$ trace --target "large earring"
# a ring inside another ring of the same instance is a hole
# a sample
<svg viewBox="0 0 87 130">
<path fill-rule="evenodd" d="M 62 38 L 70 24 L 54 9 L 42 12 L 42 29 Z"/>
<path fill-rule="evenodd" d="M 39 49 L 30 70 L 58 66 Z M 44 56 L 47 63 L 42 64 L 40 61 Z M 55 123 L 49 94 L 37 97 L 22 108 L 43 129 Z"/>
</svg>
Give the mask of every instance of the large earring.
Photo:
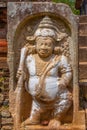
<svg viewBox="0 0 87 130">
<path fill-rule="evenodd" d="M 26 38 L 26 42 L 27 40 L 30 44 L 34 44 L 35 42 L 35 36 L 27 36 Z"/>
<path fill-rule="evenodd" d="M 54 50 L 54 54 L 61 55 L 62 53 L 62 51 L 61 47 L 55 47 Z"/>
<path fill-rule="evenodd" d="M 29 47 L 28 51 L 29 49 L 28 54 L 35 54 L 36 52 L 36 47 L 34 46 L 29 46 L 28 49 Z"/>
</svg>

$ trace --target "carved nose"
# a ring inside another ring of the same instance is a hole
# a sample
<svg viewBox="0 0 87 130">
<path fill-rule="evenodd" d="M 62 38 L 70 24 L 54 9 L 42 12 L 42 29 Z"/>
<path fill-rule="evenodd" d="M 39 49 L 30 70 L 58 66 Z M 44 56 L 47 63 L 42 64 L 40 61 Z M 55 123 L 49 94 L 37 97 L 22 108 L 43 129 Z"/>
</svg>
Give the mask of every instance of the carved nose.
<svg viewBox="0 0 87 130">
<path fill-rule="evenodd" d="M 43 45 L 41 48 L 42 50 L 46 50 L 46 47 Z"/>
<path fill-rule="evenodd" d="M 44 43 L 41 47 L 42 48 L 44 49 L 45 47 Z"/>
</svg>

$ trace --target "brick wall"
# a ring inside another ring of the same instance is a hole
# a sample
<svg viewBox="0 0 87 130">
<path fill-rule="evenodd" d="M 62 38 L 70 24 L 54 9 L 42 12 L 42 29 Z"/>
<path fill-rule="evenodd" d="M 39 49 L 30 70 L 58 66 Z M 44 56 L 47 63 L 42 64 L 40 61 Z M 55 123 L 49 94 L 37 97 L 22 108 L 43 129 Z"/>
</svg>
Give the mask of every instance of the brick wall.
<svg viewBox="0 0 87 130">
<path fill-rule="evenodd" d="M 12 126 L 13 124 L 10 112 L 9 111 L 9 72 L 7 62 L 7 43 L 5 39 L 0 39 L 0 124 L 1 130 L 12 130 Z"/>
<path fill-rule="evenodd" d="M 87 16 L 86 15 L 84 16 L 80 16 L 79 19 L 79 37 L 78 35 L 79 41 L 78 40 L 79 43 L 79 83 L 80 87 L 81 99 L 80 105 L 84 108 L 87 109 Z"/>
</svg>

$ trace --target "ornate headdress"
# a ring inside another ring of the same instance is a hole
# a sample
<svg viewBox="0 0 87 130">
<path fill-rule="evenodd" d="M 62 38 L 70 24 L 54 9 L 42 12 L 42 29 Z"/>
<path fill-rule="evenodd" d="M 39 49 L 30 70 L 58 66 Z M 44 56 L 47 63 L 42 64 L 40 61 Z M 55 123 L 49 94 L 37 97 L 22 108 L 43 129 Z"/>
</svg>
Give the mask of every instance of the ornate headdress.
<svg viewBox="0 0 87 130">
<path fill-rule="evenodd" d="M 59 41 L 65 37 L 65 33 L 61 33 L 58 28 L 55 22 L 51 20 L 53 19 L 49 18 L 51 17 L 45 16 L 41 21 L 38 26 L 37 30 L 35 32 L 33 37 L 29 36 L 28 38 L 27 36 L 27 40 L 32 40 L 37 38 L 35 37 L 43 36 L 44 37 L 48 37 L 46 36 L 51 37 L 54 39 L 56 40 L 54 41 Z"/>
<path fill-rule="evenodd" d="M 35 35 L 35 37 L 41 36 L 45 37 L 48 36 L 54 38 L 56 41 L 57 38 L 58 30 L 55 24 L 55 23 L 52 22 L 54 21 L 50 20 L 52 19 L 47 16 L 43 18 L 39 25 L 37 30 L 36 31 L 34 35 Z"/>
</svg>

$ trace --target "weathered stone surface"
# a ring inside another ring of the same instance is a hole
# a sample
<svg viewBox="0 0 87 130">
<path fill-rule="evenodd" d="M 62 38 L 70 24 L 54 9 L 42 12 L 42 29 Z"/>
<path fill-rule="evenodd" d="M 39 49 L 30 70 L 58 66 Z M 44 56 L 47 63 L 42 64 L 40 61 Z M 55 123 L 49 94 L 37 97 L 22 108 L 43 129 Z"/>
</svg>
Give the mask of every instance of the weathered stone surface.
<svg viewBox="0 0 87 130">
<path fill-rule="evenodd" d="M 81 37 L 81 35 L 79 39 L 81 39 L 79 41 L 79 45 L 81 45 L 81 47 L 84 46 L 86 46 L 87 42 L 86 37 L 84 36 Z M 84 66 L 80 69 L 82 69 L 80 74 L 81 74 L 82 77 L 81 79 L 83 78 L 82 74 L 83 76 L 84 74 L 81 73 L 84 73 L 86 69 L 87 71 L 87 68 L 84 68 Z M 82 16 L 81 21 L 81 22 L 85 22 L 83 21 L 87 20 L 87 17 L 86 16 Z M 85 73 L 85 75 L 84 78 L 85 80 L 85 76 L 87 77 Z M 2 72 L 1 75 L 2 77 Z M 84 82 L 83 85 L 84 87 Z M 2 67 L 3 67 L 3 66 L 2 65 Z M 7 73 L 7 75 L 8 75 L 8 74 Z"/>
<path fill-rule="evenodd" d="M 9 125 L 10 126 L 5 125 L 7 126 L 2 126 L 1 130 L 13 130 L 13 127 Z"/>
<path fill-rule="evenodd" d="M 63 125 L 59 128 L 57 129 L 60 130 L 85 130 L 85 126 L 83 129 L 83 126 L 79 125 L 65 124 Z M 30 126 L 19 129 L 21 130 L 48 130 L 50 129 L 46 126 L 42 126 L 36 125 L 38 126 Z"/>
<path fill-rule="evenodd" d="M 80 47 L 85 46 L 87 46 L 87 40 L 86 36 L 80 36 L 79 39 L 79 43 Z M 81 81 L 83 77 L 85 79 L 87 78 L 86 73 L 85 75 L 83 73 L 87 70 L 87 68 L 85 68 L 84 65 L 81 69 L 81 73 L 80 73 L 82 78 L 81 79 L 80 77 Z M 79 16 L 81 17 L 81 22 L 84 22 L 86 18 L 87 21 L 87 17 L 85 16 L 81 16 L 83 17 Z M 7 75 L 8 77 L 9 73 L 5 74 L 4 72 L 4 76 Z M 0 72 L 2 78 L 3 73 L 2 75 L 3 72 Z M 84 88 L 85 84 L 83 81 L 83 86 Z M 81 88 L 82 83 L 80 86 Z M 85 87 L 86 89 L 87 87 L 87 86 Z M 84 77 L 82 76 L 84 75 L 84 76 Z M 2 65 L 2 67 L 3 67 L 3 66 Z M 0 86 L 1 86 L 1 85 L 0 84 Z M 86 93 L 86 90 L 85 91 Z M 7 128 L 8 128 L 8 127 L 7 126 Z M 12 130 L 12 129 L 11 128 L 11 130 Z M 85 77 L 86 77 L 86 78 L 85 78 Z"/>
<path fill-rule="evenodd" d="M 6 109 L 4 110 L 2 110 L 1 113 L 2 118 L 10 118 L 11 116 L 10 112 Z"/>
<path fill-rule="evenodd" d="M 16 77 L 17 67 L 18 69 L 19 53 L 20 49 L 24 46 L 24 42 L 26 37 L 27 36 L 32 33 L 30 32 L 35 29 L 34 27 L 45 15 L 49 15 L 49 16 L 57 21 L 59 19 L 60 19 L 64 20 L 66 27 L 68 24 L 69 31 L 68 29 L 68 34 L 71 30 L 70 38 L 72 34 L 72 40 L 73 46 L 71 47 L 71 43 L 70 45 L 70 49 L 74 47 L 74 49 L 72 53 L 71 51 L 71 56 L 72 54 L 74 59 L 73 63 L 76 63 L 72 65 L 74 66 L 73 73 L 73 83 L 75 84 L 73 90 L 73 96 L 74 103 L 73 103 L 75 108 L 74 113 L 76 109 L 77 112 L 78 110 L 78 105 L 79 107 L 78 98 L 78 61 L 77 48 L 78 50 L 77 41 L 77 27 L 76 16 L 75 18 L 69 9 L 68 6 L 64 6 L 66 7 L 64 8 L 63 4 L 56 4 L 47 2 L 45 3 L 39 2 L 38 5 L 36 1 L 35 3 L 30 2 L 26 4 L 25 2 L 23 3 L 8 3 L 8 20 L 9 26 L 8 31 L 8 40 L 9 44 L 8 49 L 9 53 L 8 54 L 8 59 L 10 71 L 11 75 L 12 74 L 10 78 L 10 86 L 11 90 L 10 97 L 11 108 L 13 111 L 11 111 L 13 116 L 14 114 L 14 108 L 15 105 L 13 101 L 15 101 L 15 95 L 14 93 L 15 87 L 17 84 Z M 24 97 L 25 94 L 27 95 L 27 93 L 23 90 L 24 92 L 22 96 Z M 23 102 L 25 105 L 25 102 L 23 97 Z M 26 25 L 27 26 L 30 25 L 27 29 Z M 74 115 L 74 119 L 75 117 L 77 115 Z M 27 34 L 26 31 L 26 30 L 28 30 Z M 27 97 L 25 99 L 29 99 Z M 81 120 L 80 120 L 80 124 L 81 124 Z M 22 109 L 21 113 L 23 110 L 24 109 Z M 60 28 L 62 27 L 60 26 L 59 26 Z M 24 113 L 20 114 L 22 115 Z M 15 65 L 14 63 L 15 60 Z M 84 117 L 84 112 L 83 115 Z M 78 118 L 75 119 L 77 119 L 79 120 Z M 62 31 L 64 31 L 63 29 Z M 14 49 L 14 53 L 13 51 Z M 17 90 L 16 92 L 18 92 Z M 20 99 L 19 101 L 21 101 Z M 13 107 L 12 105 L 13 103 Z M 26 114 L 25 112 L 24 114 Z M 23 28 L 24 27 L 26 28 Z M 12 30 L 14 31 L 11 31 Z"/>
<path fill-rule="evenodd" d="M 67 5 L 64 9 L 62 6 L 62 4 L 58 4 L 60 5 L 58 6 L 57 7 L 55 3 L 48 3 L 50 2 L 43 3 L 39 2 L 38 5 L 36 1 L 35 3 L 29 2 L 30 3 L 25 4 L 27 3 L 9 3 L 8 6 L 8 23 L 10 23 L 9 25 L 9 29 L 12 28 L 13 28 L 13 31 L 9 31 L 8 29 L 8 36 L 9 42 L 11 42 L 8 47 L 8 51 L 9 51 L 8 55 L 10 63 L 12 63 L 14 52 L 10 51 L 13 50 L 13 40 L 15 33 L 16 29 L 20 22 L 26 18 L 28 21 L 28 16 L 30 15 L 31 17 L 33 13 L 39 20 L 42 17 L 44 17 L 42 16 L 46 14 L 49 15 L 47 14 L 51 15 L 52 13 L 52 16 L 54 12 L 56 15 L 57 13 L 56 18 L 60 16 L 61 12 L 62 13 L 62 17 L 65 17 L 63 18 L 70 20 L 68 21 L 73 23 L 72 24 L 73 27 L 74 22 L 72 22 L 72 21 L 76 20 L 71 16 L 73 15 L 70 15 L 68 18 L 68 14 L 72 14 L 71 13 L 71 10 L 68 10 L 68 6 Z M 14 43 L 15 57 L 17 57 L 17 59 L 15 59 L 16 64 L 18 67 L 19 56 L 20 55 L 16 53 L 20 51 L 20 50 L 21 46 L 24 46 L 22 45 L 25 42 L 24 39 L 24 35 L 22 34 L 23 36 L 21 40 L 23 41 L 19 42 L 18 41 L 14 41 L 17 43 L 18 42 L 19 45 L 15 47 L 16 43 L 15 45 Z M 17 69 L 15 69 L 14 76 L 16 76 L 16 73 Z M 26 22 L 25 20 L 24 24 L 28 24 L 27 20 Z M 20 48 L 18 48 L 19 51 L 16 51 L 18 46 L 20 47 Z M 33 20 L 32 23 L 36 20 L 31 19 Z M 16 84 L 13 82 L 12 80 L 13 84 Z M 14 65 L 10 65 L 13 66 L 14 68 Z M 14 70 L 9 70 L 12 71 Z M 54 17 L 53 15 L 52 17 Z M 28 35 L 27 33 L 26 35 Z M 75 37 L 74 35 L 73 37 Z M 11 40 L 10 38 L 11 36 Z M 21 45 L 21 42 L 22 42 L 22 43 Z M 10 68 L 12 68 L 11 66 Z M 15 68 L 17 68 L 16 66 Z M 13 86 L 12 84 L 11 86 Z M 23 8 L 24 7 L 26 8 Z"/>
<path fill-rule="evenodd" d="M 80 39 L 79 42 L 80 44 L 79 45 L 81 45 L 81 46 L 86 46 L 87 43 L 87 41 L 85 36 L 82 36 L 82 37 L 80 36 Z M 86 74 L 85 75 L 83 74 L 81 74 L 85 72 L 85 70 L 87 70 L 87 68 L 84 68 L 84 66 L 81 69 L 83 69 L 80 74 L 79 74 L 84 75 L 84 79 L 85 79 L 85 76 L 87 77 Z M 84 21 L 87 18 L 86 16 L 84 18 L 82 17 L 82 21 Z M 7 126 L 7 130 L 8 130 L 9 127 Z M 84 82 L 83 82 L 83 86 L 84 86 Z M 6 128 L 6 126 L 2 128 Z M 9 75 L 9 73 L 6 74 Z M 82 77 L 81 79 L 83 78 L 83 76 Z M 85 88 L 87 88 L 87 86 Z M 86 90 L 85 90 L 86 93 Z M 2 66 L 2 67 L 4 67 Z M 2 76 L 2 74 L 1 75 Z M 85 18 L 85 19 L 84 18 Z M 12 129 L 11 130 L 12 130 Z"/>
</svg>

